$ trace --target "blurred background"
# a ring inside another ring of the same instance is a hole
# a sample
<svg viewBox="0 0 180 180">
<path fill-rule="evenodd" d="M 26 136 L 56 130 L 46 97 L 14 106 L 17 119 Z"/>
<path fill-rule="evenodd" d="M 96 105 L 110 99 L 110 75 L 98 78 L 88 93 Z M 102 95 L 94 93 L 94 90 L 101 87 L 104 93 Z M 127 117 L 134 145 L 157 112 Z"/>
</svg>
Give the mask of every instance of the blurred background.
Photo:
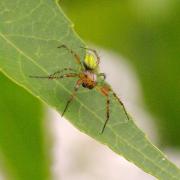
<svg viewBox="0 0 180 180">
<path fill-rule="evenodd" d="M 98 2 L 94 0 L 67 0 L 59 2 L 62 8 L 75 25 L 75 29 L 82 39 L 88 43 L 90 47 L 96 48 L 100 54 L 102 63 L 101 70 L 107 74 L 107 80 L 113 87 L 125 104 L 129 112 L 134 118 L 137 124 L 160 149 L 167 154 L 169 158 L 180 167 L 180 154 L 179 150 L 180 144 L 180 72 L 180 4 L 179 0 L 110 0 L 99 0 Z M 145 180 L 156 179 L 151 176 L 146 174 L 138 168 L 112 152 L 109 149 L 74 129 L 69 123 L 47 107 L 41 103 L 22 88 L 14 84 L 0 73 L 0 175 L 0 180 L 8 179 L 19 180 L 38 179 L 36 180 L 46 179 L 61 180 L 88 179 L 98 180 L 141 179 Z"/>
</svg>

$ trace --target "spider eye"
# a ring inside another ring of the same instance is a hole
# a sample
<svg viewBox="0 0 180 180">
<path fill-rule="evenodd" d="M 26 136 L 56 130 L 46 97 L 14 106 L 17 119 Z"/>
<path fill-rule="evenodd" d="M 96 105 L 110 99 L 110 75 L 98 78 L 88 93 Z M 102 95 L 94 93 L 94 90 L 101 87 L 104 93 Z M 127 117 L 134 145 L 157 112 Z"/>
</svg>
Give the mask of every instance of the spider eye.
<svg viewBox="0 0 180 180">
<path fill-rule="evenodd" d="M 94 56 L 93 55 L 88 53 L 89 54 L 86 54 L 84 61 L 85 66 L 88 68 L 93 70 L 96 69 L 97 65 L 97 62 Z"/>
</svg>

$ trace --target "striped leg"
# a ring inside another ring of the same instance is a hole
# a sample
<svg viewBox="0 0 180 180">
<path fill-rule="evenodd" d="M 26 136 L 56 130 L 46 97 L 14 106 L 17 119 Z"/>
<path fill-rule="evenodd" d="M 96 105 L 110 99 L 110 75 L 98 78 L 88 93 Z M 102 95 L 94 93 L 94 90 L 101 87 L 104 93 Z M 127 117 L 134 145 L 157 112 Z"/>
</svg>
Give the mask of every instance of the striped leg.
<svg viewBox="0 0 180 180">
<path fill-rule="evenodd" d="M 101 134 L 103 133 L 107 124 L 109 120 L 110 114 L 110 103 L 109 94 L 111 91 L 113 95 L 119 103 L 123 108 L 127 118 L 129 121 L 129 117 L 127 112 L 123 103 L 120 99 L 111 88 L 105 85 L 106 86 L 98 87 L 98 89 L 105 97 L 106 95 L 106 100 L 107 98 L 106 103 L 106 120 L 102 129 Z"/>
<path fill-rule="evenodd" d="M 52 74 L 54 75 L 44 76 L 29 76 L 30 78 L 34 78 L 47 79 L 61 79 L 67 77 L 78 77 L 79 75 L 75 73 L 71 73 L 67 74 L 63 74 L 58 76 L 59 75 Z"/>
<path fill-rule="evenodd" d="M 106 97 L 106 120 L 102 129 L 101 134 L 103 133 L 106 126 L 109 120 L 110 110 L 110 105 L 109 92 L 108 94 L 104 94 Z"/>
<path fill-rule="evenodd" d="M 64 69 L 57 71 L 54 73 L 49 75 L 50 79 L 54 79 L 52 78 L 59 75 L 61 75 L 61 73 L 63 73 L 65 71 L 69 71 L 76 72 L 76 70 L 71 68 L 64 68 Z"/>
<path fill-rule="evenodd" d="M 75 52 L 67 46 L 64 44 L 61 45 L 57 48 L 64 48 L 70 52 L 74 57 L 76 61 L 81 67 L 82 70 L 83 68 L 83 66 L 80 60 L 80 56 Z"/>
<path fill-rule="evenodd" d="M 128 120 L 129 120 L 129 116 L 123 103 L 120 99 L 116 94 L 116 93 L 111 90 L 113 94 L 113 95 L 118 101 L 123 108 L 123 109 Z"/>
<path fill-rule="evenodd" d="M 79 88 L 82 83 L 82 81 L 80 78 L 76 83 L 75 88 L 74 86 L 74 90 L 72 94 L 67 102 L 67 103 L 62 114 L 62 118 L 68 108 L 70 104 L 76 95 L 77 92 Z"/>
</svg>

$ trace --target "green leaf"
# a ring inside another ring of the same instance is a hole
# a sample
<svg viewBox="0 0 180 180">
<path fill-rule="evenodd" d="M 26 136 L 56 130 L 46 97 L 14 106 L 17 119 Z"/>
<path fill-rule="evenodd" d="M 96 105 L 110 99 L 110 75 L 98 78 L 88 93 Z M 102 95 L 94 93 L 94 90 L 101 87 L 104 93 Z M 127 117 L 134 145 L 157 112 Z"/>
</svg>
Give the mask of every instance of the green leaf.
<svg viewBox="0 0 180 180">
<path fill-rule="evenodd" d="M 134 1 L 120 1 L 116 0 L 110 1 L 98 0 L 98 4 L 96 0 L 78 0 L 74 1 L 70 0 L 65 0 L 62 4 L 67 13 L 76 25 L 76 29 L 84 39 L 98 45 L 114 51 L 128 58 L 124 59 L 128 61 L 134 66 L 143 89 L 143 96 L 147 106 L 155 118 L 155 122 L 157 125 L 161 146 L 166 147 L 173 146 L 179 149 L 180 145 L 180 130 L 179 132 L 180 123 L 179 119 L 180 113 L 179 109 L 180 105 L 180 83 L 174 83 L 179 82 L 180 52 L 179 54 L 180 44 L 179 34 L 180 30 L 180 25 L 179 21 L 180 17 L 180 5 L 179 1 L 174 1 L 170 0 L 164 1 L 139 1 L 135 4 Z M 87 28 L 87 25 L 93 28 Z"/>
<path fill-rule="evenodd" d="M 6 0 L 0 2 L 0 42 L 1 46 L 0 53 L 0 67 L 3 73 L 7 75 L 11 79 L 30 92 L 39 99 L 57 109 L 61 113 L 72 91 L 77 79 L 48 80 L 44 79 L 31 79 L 28 75 L 42 75 L 46 76 L 60 69 L 67 67 L 78 68 L 72 55 L 65 50 L 56 48 L 61 44 L 65 44 L 78 53 L 83 60 L 85 51 L 79 47 L 86 46 L 73 31 L 72 25 L 62 12 L 56 1 L 56 3 L 51 0 L 42 0 L 39 2 L 36 0 L 30 0 L 25 2 L 21 0 L 16 1 Z M 145 171 L 161 179 L 180 179 L 180 170 L 174 165 L 155 147 L 150 143 L 141 130 L 139 130 L 132 120 L 127 120 L 123 109 L 115 99 L 111 96 L 111 115 L 110 120 L 103 134 L 99 134 L 105 121 L 105 98 L 95 90 L 88 90 L 81 88 L 75 99 L 70 106 L 65 116 L 79 129 L 102 143 L 106 144 L 114 151 L 121 155 L 141 168 Z"/>
<path fill-rule="evenodd" d="M 0 91 L 0 152 L 3 168 L 6 173 L 3 174 L 7 175 L 7 179 L 20 180 L 37 180 L 43 180 L 48 179 L 50 172 L 48 168 L 48 157 L 46 153 L 43 135 L 43 116 L 41 104 L 33 97 L 22 88 L 13 83 L 0 72 L 0 86 L 2 87 Z"/>
</svg>

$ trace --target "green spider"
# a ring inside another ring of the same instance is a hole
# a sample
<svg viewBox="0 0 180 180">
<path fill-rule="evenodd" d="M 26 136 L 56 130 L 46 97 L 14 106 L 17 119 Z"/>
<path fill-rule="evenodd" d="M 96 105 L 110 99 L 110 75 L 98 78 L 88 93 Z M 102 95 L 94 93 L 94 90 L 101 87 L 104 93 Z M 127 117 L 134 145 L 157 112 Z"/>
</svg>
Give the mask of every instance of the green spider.
<svg viewBox="0 0 180 180">
<path fill-rule="evenodd" d="M 76 95 L 77 92 L 80 86 L 90 89 L 96 88 L 102 95 L 106 97 L 106 119 L 101 131 L 102 134 L 104 131 L 110 116 L 110 110 L 109 105 L 110 107 L 110 102 L 109 93 L 112 93 L 113 95 L 122 106 L 125 112 L 127 118 L 129 121 L 129 117 L 123 103 L 110 86 L 105 83 L 105 79 L 106 77 L 104 73 L 99 73 L 99 68 L 100 58 L 95 50 L 88 48 L 86 48 L 82 47 L 87 50 L 87 51 L 84 59 L 82 63 L 79 55 L 65 45 L 64 44 L 58 47 L 59 48 L 63 48 L 65 49 L 73 55 L 81 70 L 78 74 L 75 69 L 69 68 L 65 68 L 52 74 L 48 76 L 29 76 L 32 78 L 43 78 L 54 79 L 71 78 L 75 77 L 78 78 L 78 79 L 75 86 L 73 91 L 66 105 L 62 114 L 62 116 L 64 115 L 70 104 Z M 65 71 L 69 71 L 72 73 L 67 73 L 61 74 Z"/>
</svg>

